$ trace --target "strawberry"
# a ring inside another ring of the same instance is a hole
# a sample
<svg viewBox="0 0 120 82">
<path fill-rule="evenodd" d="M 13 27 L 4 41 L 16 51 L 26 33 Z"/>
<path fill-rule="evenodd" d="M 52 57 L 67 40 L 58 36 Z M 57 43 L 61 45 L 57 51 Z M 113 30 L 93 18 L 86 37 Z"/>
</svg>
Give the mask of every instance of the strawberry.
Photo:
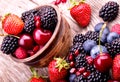
<svg viewBox="0 0 120 82">
<path fill-rule="evenodd" d="M 46 82 L 46 80 L 42 77 L 38 76 L 38 74 L 35 70 L 35 69 L 31 67 L 31 72 L 32 70 L 33 75 L 29 82 Z"/>
<path fill-rule="evenodd" d="M 120 34 L 120 24 L 116 24 L 112 26 L 111 31 L 111 32 L 115 32 L 119 34 Z"/>
<path fill-rule="evenodd" d="M 20 33 L 21 32 L 22 32 L 24 25 L 24 23 L 17 15 L 13 14 L 8 14 L 3 18 L 2 23 L 2 27 L 6 33 L 16 35 Z"/>
<path fill-rule="evenodd" d="M 118 80 L 120 80 L 120 54 L 116 55 L 113 61 L 112 73 L 113 79 Z"/>
<path fill-rule="evenodd" d="M 90 5 L 82 1 L 78 3 L 75 3 L 73 0 L 72 4 L 73 3 L 76 5 L 74 6 L 70 9 L 70 13 L 73 19 L 77 21 L 75 22 L 79 22 L 78 23 L 81 27 L 85 27 L 89 24 L 91 16 L 91 10 Z"/>
<path fill-rule="evenodd" d="M 66 78 L 67 74 L 68 74 L 68 70 L 70 66 L 69 65 L 66 61 L 67 60 L 65 60 L 61 58 L 54 58 L 49 64 L 48 69 L 49 77 L 51 82 L 58 82 L 58 80 L 62 80 L 62 79 Z"/>
</svg>

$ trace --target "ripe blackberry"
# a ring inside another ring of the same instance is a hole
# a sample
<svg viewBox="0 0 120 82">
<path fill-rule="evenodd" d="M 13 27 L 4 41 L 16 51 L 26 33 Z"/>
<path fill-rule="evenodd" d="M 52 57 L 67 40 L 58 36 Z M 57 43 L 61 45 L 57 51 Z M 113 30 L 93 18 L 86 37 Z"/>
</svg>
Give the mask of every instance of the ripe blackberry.
<svg viewBox="0 0 120 82">
<path fill-rule="evenodd" d="M 33 9 L 28 11 L 23 12 L 21 18 L 24 22 L 30 18 L 32 18 L 29 16 L 33 15 L 31 16 L 35 15 L 33 16 L 40 15 L 37 13 L 39 13 L 37 9 Z"/>
<path fill-rule="evenodd" d="M 114 55 L 119 54 L 120 54 L 120 38 L 116 39 L 112 42 L 112 46 L 111 44 L 113 50 L 113 54 L 116 54 Z"/>
<path fill-rule="evenodd" d="M 98 33 L 94 31 L 88 31 L 85 35 L 86 38 L 92 40 L 96 41 L 97 44 L 99 41 L 99 33 Z"/>
<path fill-rule="evenodd" d="M 86 42 L 86 37 L 82 34 L 78 34 L 74 36 L 76 37 L 73 38 L 73 44 L 80 43 L 84 43 L 85 40 Z"/>
<path fill-rule="evenodd" d="M 25 21 L 24 30 L 24 31 L 28 33 L 32 33 L 35 28 L 35 24 L 34 17 L 33 15 L 30 15 L 28 19 Z"/>
<path fill-rule="evenodd" d="M 112 47 L 110 43 L 105 43 L 105 48 L 106 46 L 107 50 L 112 57 L 114 57 L 114 55 L 115 55 Z"/>
<path fill-rule="evenodd" d="M 74 82 L 88 82 L 86 78 L 85 79 L 83 75 L 79 75 L 80 76 L 77 76 L 74 78 Z"/>
<path fill-rule="evenodd" d="M 75 65 L 77 68 L 86 67 L 87 66 L 87 62 L 85 58 L 87 56 L 84 54 L 79 54 L 75 59 L 75 63 L 76 61 Z"/>
<path fill-rule="evenodd" d="M 99 72 L 100 71 L 95 70 L 97 71 L 92 72 L 88 77 L 87 76 L 88 82 L 107 82 L 110 78 L 109 73 L 104 74 Z"/>
<path fill-rule="evenodd" d="M 86 69 L 91 72 L 94 72 L 96 70 L 94 66 L 95 65 L 91 65 L 87 64 Z"/>
<path fill-rule="evenodd" d="M 15 51 L 18 46 L 18 38 L 17 38 L 13 36 L 7 35 L 8 36 L 4 37 L 3 42 L 2 40 L 1 51 L 6 54 L 11 54 Z"/>
<path fill-rule="evenodd" d="M 119 5 L 116 3 L 118 2 L 110 1 L 104 5 L 100 10 L 99 12 L 99 16 L 105 21 L 111 21 L 115 19 L 117 17 L 119 9 Z"/>
<path fill-rule="evenodd" d="M 54 8 L 49 6 L 43 6 L 39 8 L 40 15 L 42 26 L 42 28 L 47 29 L 53 31 L 54 31 L 55 28 L 58 20 L 57 19 L 57 14 Z"/>
<path fill-rule="evenodd" d="M 85 53 L 85 52 L 82 45 L 84 44 L 81 43 L 77 43 L 70 48 L 70 53 L 74 54 L 76 50 L 79 50 L 80 53 Z"/>
</svg>

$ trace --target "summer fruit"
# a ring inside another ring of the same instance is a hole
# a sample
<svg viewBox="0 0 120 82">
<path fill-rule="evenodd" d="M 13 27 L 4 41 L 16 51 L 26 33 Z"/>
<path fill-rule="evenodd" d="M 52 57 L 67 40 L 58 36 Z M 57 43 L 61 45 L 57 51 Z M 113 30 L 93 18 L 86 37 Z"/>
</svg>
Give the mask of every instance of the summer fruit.
<svg viewBox="0 0 120 82">
<path fill-rule="evenodd" d="M 97 45 L 95 46 L 91 49 L 90 54 L 92 58 L 96 58 L 96 56 L 100 53 L 100 49 L 101 47 L 102 53 L 108 53 L 107 48 L 105 46 L 99 45 L 101 46 Z"/>
<path fill-rule="evenodd" d="M 120 82 L 116 80 L 111 80 L 113 79 L 106 81 L 108 82 Z"/>
<path fill-rule="evenodd" d="M 90 52 L 90 51 L 93 47 L 97 45 L 97 43 L 93 40 L 87 40 L 83 43 L 83 47 L 86 52 Z"/>
<path fill-rule="evenodd" d="M 112 75 L 113 79 L 118 80 L 120 81 L 120 54 L 119 54 L 117 55 L 116 55 L 113 61 L 112 71 Z"/>
<path fill-rule="evenodd" d="M 61 58 L 54 58 L 49 64 L 48 69 L 49 77 L 51 82 L 56 82 L 54 81 L 66 78 L 67 74 L 68 74 L 68 70 L 70 66 L 69 65 L 66 61 L 67 60 L 65 60 Z"/>
<path fill-rule="evenodd" d="M 39 76 L 35 69 L 31 67 L 30 70 L 31 68 L 32 76 L 29 82 L 46 82 L 46 81 L 43 77 Z"/>
<path fill-rule="evenodd" d="M 2 21 L 2 27 L 6 33 L 14 35 L 17 35 L 22 32 L 24 25 L 24 23 L 17 15 L 13 14 L 7 14 L 3 20 Z"/>
<path fill-rule="evenodd" d="M 99 22 L 101 23 L 96 24 L 94 28 L 94 29 L 96 32 L 100 32 L 101 29 L 104 23 L 103 22 Z M 107 25 L 103 31 L 103 35 L 104 33 L 107 34 L 110 32 L 108 27 Z"/>
<path fill-rule="evenodd" d="M 118 2 L 110 1 L 104 5 L 100 10 L 99 12 L 99 16 L 105 21 L 108 21 L 109 22 L 113 20 L 117 17 L 119 10 L 119 5 L 116 3 Z"/>
<path fill-rule="evenodd" d="M 108 36 L 107 37 L 107 41 L 108 43 L 112 43 L 112 41 L 118 38 L 119 38 L 119 34 L 118 34 L 115 32 L 110 32 Z"/>
<path fill-rule="evenodd" d="M 74 6 L 70 9 L 70 13 L 73 19 L 77 21 L 75 22 L 79 22 L 78 23 L 81 27 L 85 27 L 89 24 L 91 17 L 91 9 L 89 4 L 82 2 L 78 3 L 80 4 L 75 4 L 75 6 Z M 75 3 L 74 1 L 73 3 Z M 84 20 L 83 21 L 83 19 L 84 19 Z"/>
<path fill-rule="evenodd" d="M 34 41 L 31 35 L 29 34 L 22 34 L 20 37 L 18 42 L 20 46 L 24 48 L 25 49 L 32 49 L 34 45 Z"/>
<path fill-rule="evenodd" d="M 39 8 L 39 10 L 40 14 L 39 12 L 40 16 L 39 14 L 41 21 L 41 28 L 48 30 L 54 31 L 54 30 L 56 26 L 58 21 L 57 16 L 56 10 L 52 7 L 50 6 L 43 6 Z"/>
<path fill-rule="evenodd" d="M 119 34 L 120 34 L 120 24 L 116 24 L 112 26 L 111 31 L 111 32 L 115 32 Z"/>
<path fill-rule="evenodd" d="M 0 48 L 3 53 L 7 54 L 11 54 L 17 49 L 18 45 L 18 38 L 11 35 L 6 35 L 8 36 L 5 36 L 2 42 L 1 47 L 2 48 Z"/>
<path fill-rule="evenodd" d="M 74 82 L 74 78 L 76 77 L 76 74 L 70 74 L 69 78 L 69 82 Z"/>
<path fill-rule="evenodd" d="M 108 72 L 106 71 L 110 71 L 109 70 L 112 66 L 112 59 L 109 54 L 105 53 L 100 53 L 94 60 L 94 64 L 97 70 L 103 73 Z"/>
<path fill-rule="evenodd" d="M 20 59 L 24 59 L 24 58 L 28 57 L 27 53 L 25 49 L 21 47 L 18 47 L 15 52 L 14 54 L 16 58 Z"/>
<path fill-rule="evenodd" d="M 39 28 L 36 28 L 33 33 L 33 37 L 36 43 L 40 45 L 44 45 L 48 42 L 52 35 L 52 32 L 48 30 L 43 30 Z"/>
</svg>

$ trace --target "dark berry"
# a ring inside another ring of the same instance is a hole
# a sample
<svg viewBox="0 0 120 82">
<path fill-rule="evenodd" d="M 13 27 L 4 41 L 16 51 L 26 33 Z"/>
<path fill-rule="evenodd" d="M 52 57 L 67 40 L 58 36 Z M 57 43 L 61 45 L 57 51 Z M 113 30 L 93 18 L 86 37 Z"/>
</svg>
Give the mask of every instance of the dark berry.
<svg viewBox="0 0 120 82">
<path fill-rule="evenodd" d="M 74 46 L 76 43 L 84 43 L 85 40 L 86 42 L 86 37 L 82 34 L 78 34 L 74 36 L 73 41 Z"/>
<path fill-rule="evenodd" d="M 56 26 L 58 21 L 57 18 L 57 14 L 54 8 L 49 6 L 43 6 L 39 8 L 40 15 L 41 21 L 41 27 L 48 30 L 54 31 L 54 30 Z"/>
<path fill-rule="evenodd" d="M 117 17 L 119 10 L 119 5 L 116 3 L 118 2 L 110 1 L 104 5 L 100 10 L 99 12 L 99 16 L 105 21 L 109 21 L 108 22 L 113 20 Z"/>
<path fill-rule="evenodd" d="M 11 54 L 17 49 L 18 45 L 18 38 L 17 38 L 13 36 L 8 35 L 6 36 L 5 36 L 2 42 L 1 49 L 2 52 L 6 54 Z"/>
<path fill-rule="evenodd" d="M 77 76 L 75 77 L 73 82 L 88 82 L 87 79 L 82 75 Z"/>
</svg>

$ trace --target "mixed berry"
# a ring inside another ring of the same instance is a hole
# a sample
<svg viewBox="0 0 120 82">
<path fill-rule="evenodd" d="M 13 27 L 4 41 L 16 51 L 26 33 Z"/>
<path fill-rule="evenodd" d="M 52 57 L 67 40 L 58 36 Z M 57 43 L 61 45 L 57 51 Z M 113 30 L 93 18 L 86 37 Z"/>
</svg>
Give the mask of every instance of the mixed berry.
<svg viewBox="0 0 120 82">
<path fill-rule="evenodd" d="M 56 11 L 53 7 L 49 6 L 43 6 L 41 7 L 27 11 L 23 12 L 20 19 L 17 15 L 11 14 L 6 15 L 3 21 L 2 22 L 3 29 L 8 35 L 4 37 L 1 47 L 1 51 L 6 54 L 11 54 L 15 57 L 19 59 L 23 59 L 29 57 L 33 55 L 39 50 L 48 42 L 52 35 L 54 31 L 58 21 L 57 19 L 57 15 Z"/>
</svg>

